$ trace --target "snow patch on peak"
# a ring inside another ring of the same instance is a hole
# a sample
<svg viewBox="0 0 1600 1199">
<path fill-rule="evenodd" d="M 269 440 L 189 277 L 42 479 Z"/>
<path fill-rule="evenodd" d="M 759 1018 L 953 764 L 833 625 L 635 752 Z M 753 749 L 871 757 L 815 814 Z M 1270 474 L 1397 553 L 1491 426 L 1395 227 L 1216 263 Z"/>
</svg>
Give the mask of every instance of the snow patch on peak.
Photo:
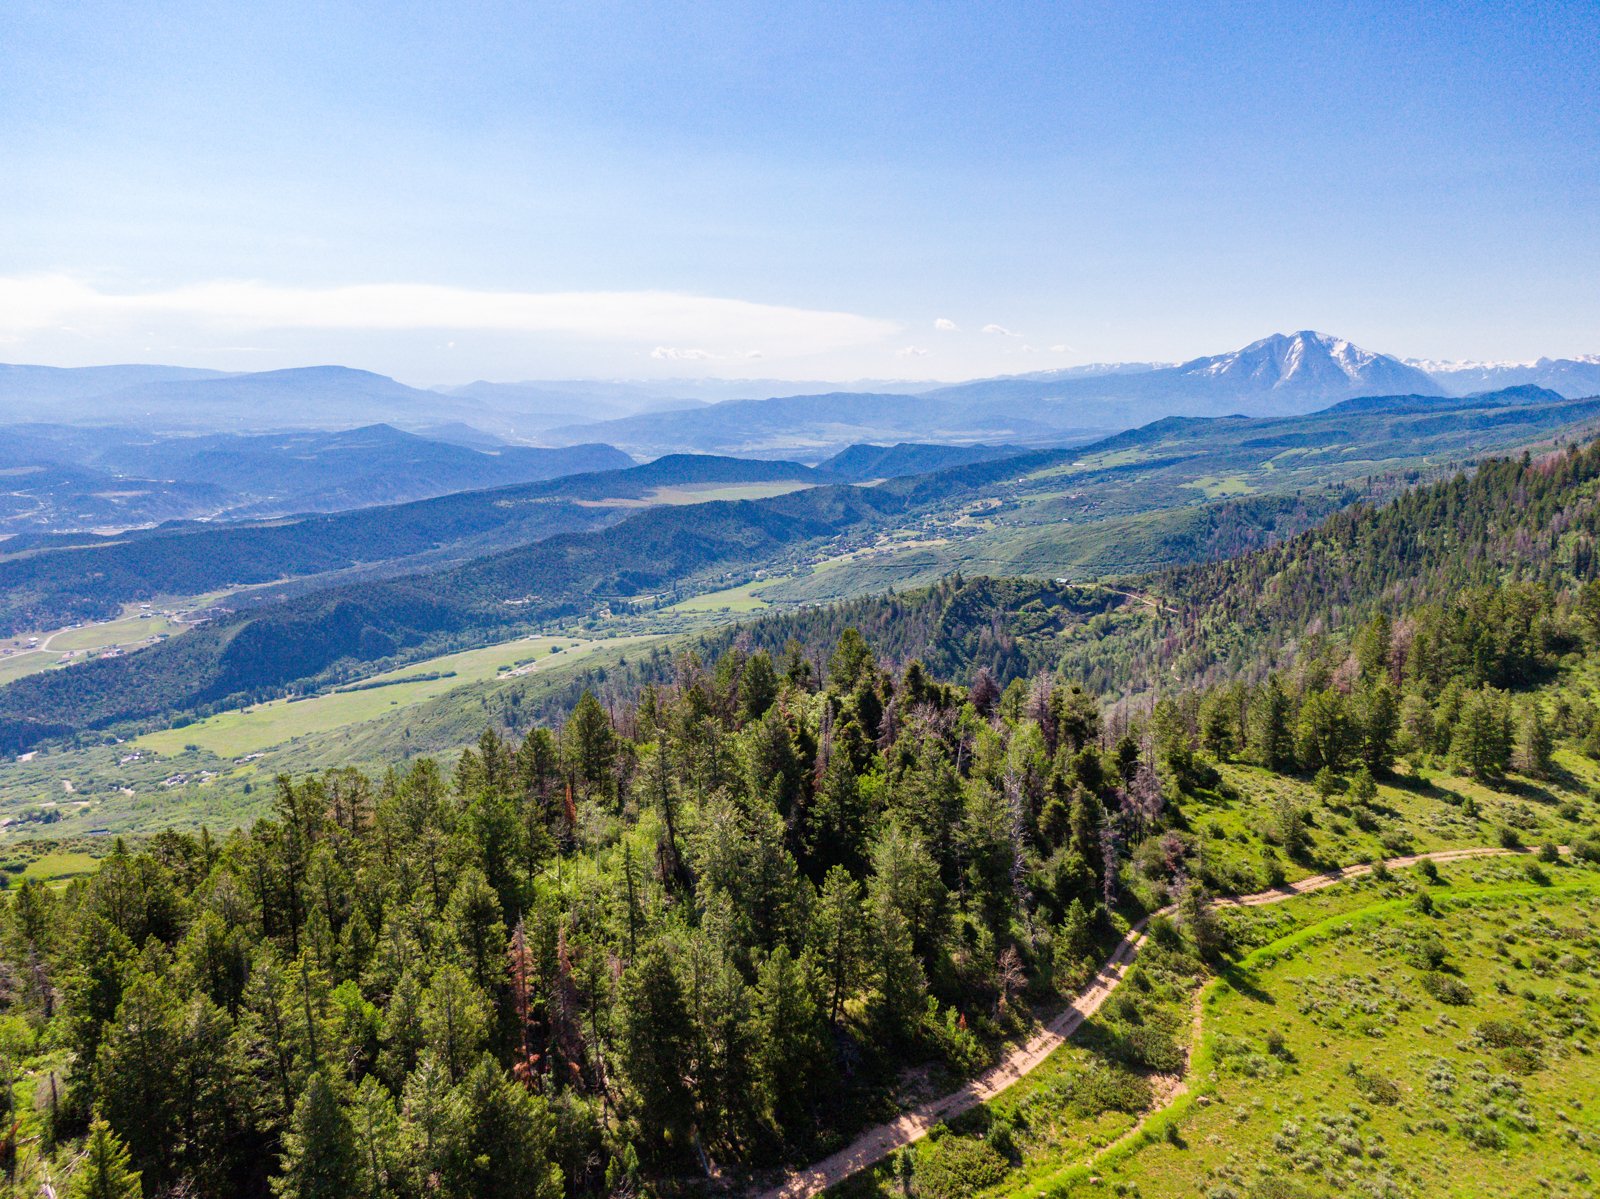
<svg viewBox="0 0 1600 1199">
<path fill-rule="evenodd" d="M 1344 338 L 1311 330 L 1302 330 L 1292 334 L 1273 334 L 1232 353 L 1194 360 L 1182 367 L 1187 373 L 1217 377 L 1247 377 L 1272 387 L 1294 386 L 1303 381 L 1325 384 L 1340 380 L 1354 384 L 1363 383 L 1375 369 L 1402 368 L 1397 359 L 1367 350 Z"/>
</svg>

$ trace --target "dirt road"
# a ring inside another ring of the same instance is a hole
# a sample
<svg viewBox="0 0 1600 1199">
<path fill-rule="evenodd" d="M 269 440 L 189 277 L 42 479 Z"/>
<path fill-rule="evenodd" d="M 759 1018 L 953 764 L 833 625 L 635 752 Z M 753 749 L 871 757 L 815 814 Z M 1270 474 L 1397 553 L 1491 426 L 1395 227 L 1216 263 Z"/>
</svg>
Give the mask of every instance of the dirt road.
<svg viewBox="0 0 1600 1199">
<path fill-rule="evenodd" d="M 983 1074 L 954 1091 L 916 1107 L 889 1122 L 869 1129 L 844 1149 L 792 1175 L 781 1184 L 759 1193 L 758 1199 L 809 1199 L 925 1136 L 932 1128 L 992 1099 L 1038 1067 L 1091 1016 L 1095 1014 L 1120 983 L 1143 942 L 1148 917 L 1135 924 L 1118 944 L 1087 988 L 1063 1011 Z M 1216 899 L 1217 906 L 1257 906 L 1270 904 L 1369 874 L 1372 867 L 1358 864 L 1332 873 L 1311 876 L 1269 891 Z M 1440 863 L 1519 852 L 1496 847 L 1478 847 L 1396 858 L 1385 863 L 1390 869 L 1403 869 L 1427 859 Z M 1171 906 L 1158 914 L 1171 915 Z"/>
</svg>

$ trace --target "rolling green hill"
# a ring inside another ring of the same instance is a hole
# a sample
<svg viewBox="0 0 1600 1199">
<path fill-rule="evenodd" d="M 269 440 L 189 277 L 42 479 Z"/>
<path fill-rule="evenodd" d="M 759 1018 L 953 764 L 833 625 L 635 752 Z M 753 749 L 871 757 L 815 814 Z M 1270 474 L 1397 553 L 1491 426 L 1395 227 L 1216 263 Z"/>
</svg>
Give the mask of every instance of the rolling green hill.
<svg viewBox="0 0 1600 1199">
<path fill-rule="evenodd" d="M 417 669 L 99 749 L 99 776 L 54 749 L 4 769 L 60 791 L 6 811 L 8 837 L 83 834 L 6 858 L 18 880 L 0 918 L 0 958 L 12 972 L 20 1154 L 36 1172 L 60 1143 L 108 1138 L 153 1184 L 215 1195 L 256 1192 L 307 1171 L 302 1129 L 331 1129 L 339 1194 L 407 1176 L 468 1196 L 491 1167 L 514 1193 L 547 1191 L 671 1193 L 709 1157 L 738 1191 L 939 1196 L 1092 1192 L 1108 1178 L 1145 1193 L 1331 1196 L 1390 1184 L 1432 1188 L 1445 1151 L 1474 1162 L 1476 1194 L 1543 1177 L 1540 1193 L 1580 1194 L 1595 1145 L 1586 1118 L 1600 881 L 1600 591 L 1593 570 L 1600 444 L 1484 464 L 1239 558 L 1095 587 L 989 578 L 761 620 L 693 646 L 621 648 L 562 720 L 536 724 L 539 704 L 582 682 L 580 661 L 502 680 L 528 647 L 454 656 L 463 687 Z M 487 725 L 448 772 L 415 750 Z M 519 1149 L 512 1159 L 436 1149 L 493 1136 Z M 817 488 L 782 499 L 835 506 L 872 490 Z M 193 827 L 225 796 L 224 821 L 261 817 L 223 836 Z M 332 767 L 316 775 L 264 777 L 299 753 Z M 1084 661 L 1104 665 L 1103 698 L 1082 688 Z M 702 505 L 714 522 L 754 505 Z M 1154 704 L 1115 698 L 1160 683 Z"/>
<path fill-rule="evenodd" d="M 327 589 L 246 610 L 162 646 L 16 682 L 0 690 L 0 710 L 14 748 L 32 743 L 29 725 L 90 730 L 255 702 L 295 687 L 343 681 L 418 657 L 537 629 L 544 623 L 647 608 L 693 588 L 727 587 L 762 570 L 796 574 L 849 552 L 848 572 L 870 571 L 905 551 L 874 552 L 882 534 L 904 529 L 961 551 L 937 551 L 936 565 L 959 566 L 963 556 L 995 558 L 1003 544 L 1025 538 L 1027 566 L 1042 571 L 1050 527 L 1204 504 L 1220 478 L 1279 496 L 1274 501 L 1216 510 L 1211 520 L 1152 542 L 1156 552 L 1185 557 L 1234 552 L 1303 526 L 1315 514 L 1362 495 L 1352 479 L 1388 494 L 1478 447 L 1513 444 L 1576 428 L 1600 414 L 1600 400 L 1566 401 L 1521 391 L 1432 405 L 1413 396 L 1282 420 L 1169 420 L 1078 450 L 1049 450 L 861 487 L 821 486 L 763 500 L 650 508 L 603 532 L 563 534 L 432 573 Z M 553 494 L 581 507 L 584 497 L 629 488 L 638 496 L 677 478 L 694 459 L 671 458 L 613 479 L 580 476 L 523 496 L 534 509 Z M 432 501 L 472 521 L 491 521 L 504 492 Z M 1081 670 L 1097 681 L 1126 665 L 1109 643 L 1099 651 L 1085 650 Z M 349 526 L 377 538 L 391 535 L 381 514 Z M 717 478 L 752 477 L 764 464 L 722 464 Z M 1283 498 L 1309 487 L 1320 491 L 1307 502 Z M 426 536 L 438 523 L 426 512 L 418 524 Z M 27 557 L 0 567 L 28 573 Z M 794 465 L 773 468 L 807 477 Z"/>
<path fill-rule="evenodd" d="M 822 478 L 802 465 L 692 456 L 674 456 L 638 467 L 574 475 L 552 481 L 450 495 L 398 505 L 257 522 L 183 525 L 8 553 L 0 541 L 0 632 L 52 628 L 81 619 L 109 619 L 124 603 L 356 570 L 397 572 L 481 555 L 499 548 L 537 541 L 557 533 L 605 527 L 626 515 L 622 509 L 604 506 L 607 501 L 650 503 L 663 488 L 698 488 L 711 495 L 720 487 L 750 483 L 805 484 Z"/>
</svg>

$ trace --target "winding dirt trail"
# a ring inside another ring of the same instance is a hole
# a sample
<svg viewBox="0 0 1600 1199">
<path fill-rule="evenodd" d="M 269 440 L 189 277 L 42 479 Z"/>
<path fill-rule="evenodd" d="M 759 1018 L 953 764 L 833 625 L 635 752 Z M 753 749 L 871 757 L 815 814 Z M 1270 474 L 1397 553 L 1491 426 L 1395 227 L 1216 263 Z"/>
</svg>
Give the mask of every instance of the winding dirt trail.
<svg viewBox="0 0 1600 1199">
<path fill-rule="evenodd" d="M 779 1185 L 758 1193 L 757 1199 L 809 1199 L 926 1136 L 932 1128 L 989 1101 L 1038 1067 L 1090 1017 L 1094 1015 L 1119 985 L 1145 939 L 1148 916 L 1131 927 L 1089 985 L 1066 1008 L 987 1071 L 956 1090 L 910 1110 L 891 1121 L 865 1131 L 844 1149 L 791 1175 Z M 1279 888 L 1247 895 L 1217 898 L 1214 902 L 1218 907 L 1263 906 L 1370 874 L 1372 866 L 1357 865 L 1291 882 Z M 1524 852 L 1497 847 L 1477 847 L 1400 857 L 1386 861 L 1387 868 L 1402 869 L 1428 859 L 1438 863 Z M 1172 915 L 1174 908 L 1170 906 L 1155 914 Z"/>
</svg>

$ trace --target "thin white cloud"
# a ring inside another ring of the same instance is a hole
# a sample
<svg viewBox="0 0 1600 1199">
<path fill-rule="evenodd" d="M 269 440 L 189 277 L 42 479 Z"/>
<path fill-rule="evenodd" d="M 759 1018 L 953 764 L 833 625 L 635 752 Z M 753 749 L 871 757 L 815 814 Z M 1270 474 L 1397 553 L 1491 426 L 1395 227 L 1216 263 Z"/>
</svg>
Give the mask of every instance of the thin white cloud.
<svg viewBox="0 0 1600 1199">
<path fill-rule="evenodd" d="M 650 353 L 651 358 L 660 361 L 709 361 L 715 359 L 719 356 L 703 349 L 663 346 L 655 346 Z"/>
<path fill-rule="evenodd" d="M 921 357 L 926 356 L 929 352 L 924 348 L 912 345 L 908 345 L 897 351 L 897 356 L 902 358 Z"/>
<path fill-rule="evenodd" d="M 753 342 L 781 355 L 817 353 L 878 342 L 901 327 L 895 322 L 855 314 L 660 291 L 534 292 L 490 291 L 426 284 L 365 284 L 324 288 L 293 287 L 246 281 L 216 281 L 159 290 L 114 293 L 65 274 L 0 278 L 0 330 L 7 335 L 72 329 L 89 336 L 155 325 L 191 331 L 306 330 L 369 331 L 439 330 L 537 334 L 662 346 L 713 346 L 713 353 L 739 354 Z"/>
<path fill-rule="evenodd" d="M 954 332 L 959 331 L 959 327 L 956 322 L 947 318 L 936 318 L 933 324 L 935 329 L 942 332 Z"/>
<path fill-rule="evenodd" d="M 1063 344 L 1057 344 L 1049 347 L 1051 353 L 1069 353 L 1076 352 L 1069 345 Z"/>
<path fill-rule="evenodd" d="M 1005 336 L 1006 337 L 1019 337 L 1022 335 L 1012 331 L 996 323 L 991 323 L 983 326 L 981 332 L 985 334 Z"/>
</svg>

